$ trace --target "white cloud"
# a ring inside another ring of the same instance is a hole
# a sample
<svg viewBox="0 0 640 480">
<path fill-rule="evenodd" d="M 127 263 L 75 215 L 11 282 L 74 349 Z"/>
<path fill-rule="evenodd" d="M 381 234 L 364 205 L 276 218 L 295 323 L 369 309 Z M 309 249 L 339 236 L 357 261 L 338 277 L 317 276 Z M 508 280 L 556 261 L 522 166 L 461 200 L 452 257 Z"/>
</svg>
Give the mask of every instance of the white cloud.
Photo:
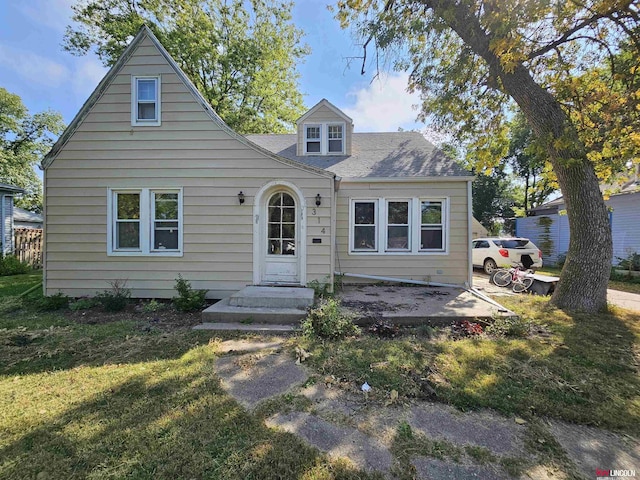
<svg viewBox="0 0 640 480">
<path fill-rule="evenodd" d="M 68 68 L 59 63 L 37 54 L 28 51 L 0 45 L 0 64 L 16 73 L 21 77 L 31 83 L 52 87 L 57 87 L 67 80 L 70 74 Z"/>
<path fill-rule="evenodd" d="M 71 6 L 75 0 L 32 0 L 22 4 L 20 9 L 24 14 L 34 21 L 41 24 L 58 31 L 62 32 L 70 22 L 72 11 Z"/>
<path fill-rule="evenodd" d="M 97 58 L 86 57 L 80 60 L 77 60 L 74 72 L 72 84 L 74 95 L 83 99 L 83 102 L 90 95 L 107 72 L 107 70 Z"/>
<path fill-rule="evenodd" d="M 406 91 L 408 82 L 408 73 L 395 73 L 390 75 L 382 75 L 365 88 L 350 92 L 347 97 L 355 97 L 355 105 L 341 109 L 353 119 L 356 131 L 380 132 L 385 131 L 397 131 L 399 127 L 408 128 L 417 128 L 415 121 L 418 112 L 413 106 L 419 104 L 419 97 L 418 93 L 410 94 Z"/>
</svg>

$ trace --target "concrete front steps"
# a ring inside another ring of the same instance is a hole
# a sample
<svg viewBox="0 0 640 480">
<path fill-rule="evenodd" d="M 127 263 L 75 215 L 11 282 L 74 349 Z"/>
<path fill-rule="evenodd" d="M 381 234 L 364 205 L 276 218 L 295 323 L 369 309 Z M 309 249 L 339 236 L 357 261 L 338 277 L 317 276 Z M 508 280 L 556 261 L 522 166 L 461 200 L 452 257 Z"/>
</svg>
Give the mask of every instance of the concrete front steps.
<svg viewBox="0 0 640 480">
<path fill-rule="evenodd" d="M 285 324 L 296 324 L 306 316 L 306 309 L 312 305 L 314 300 L 314 290 L 309 288 L 249 286 L 209 307 L 202 312 L 202 320 L 206 323 L 218 322 L 231 323 L 238 322 L 244 324 L 252 323 Z"/>
</svg>

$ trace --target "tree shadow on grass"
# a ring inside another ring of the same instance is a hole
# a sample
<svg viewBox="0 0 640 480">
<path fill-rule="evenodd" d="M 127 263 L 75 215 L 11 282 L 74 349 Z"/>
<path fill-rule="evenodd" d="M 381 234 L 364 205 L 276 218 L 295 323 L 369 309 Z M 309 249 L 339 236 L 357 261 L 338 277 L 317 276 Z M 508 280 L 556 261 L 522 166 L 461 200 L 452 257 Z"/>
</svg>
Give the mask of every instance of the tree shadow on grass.
<svg viewBox="0 0 640 480">
<path fill-rule="evenodd" d="M 223 392 L 213 367 L 214 356 L 209 346 L 194 349 L 179 359 L 99 368 L 85 368 L 51 373 L 39 387 L 24 376 L 13 383 L 14 404 L 6 406 L 4 415 L 8 425 L 4 442 L 0 442 L 0 477 L 8 479 L 41 478 L 125 478 L 148 479 L 211 478 L 224 479 L 327 478 L 374 478 L 344 465 L 330 463 L 316 450 L 305 445 L 293 435 L 270 430 Z"/>
</svg>

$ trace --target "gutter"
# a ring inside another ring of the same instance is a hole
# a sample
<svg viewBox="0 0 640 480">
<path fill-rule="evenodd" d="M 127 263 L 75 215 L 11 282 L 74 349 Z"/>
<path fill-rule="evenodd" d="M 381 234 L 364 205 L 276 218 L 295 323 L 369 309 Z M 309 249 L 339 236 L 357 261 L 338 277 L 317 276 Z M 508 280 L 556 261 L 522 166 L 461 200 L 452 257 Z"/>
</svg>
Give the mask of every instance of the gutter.
<svg viewBox="0 0 640 480">
<path fill-rule="evenodd" d="M 355 278 L 403 283 L 423 286 L 455 288 L 465 291 L 498 308 L 498 313 L 509 313 L 510 311 L 505 307 L 489 297 L 472 287 L 470 288 L 465 285 L 450 284 L 444 283 L 428 282 L 410 279 L 406 279 L 380 276 L 340 272 L 336 271 L 333 275 Z"/>
</svg>

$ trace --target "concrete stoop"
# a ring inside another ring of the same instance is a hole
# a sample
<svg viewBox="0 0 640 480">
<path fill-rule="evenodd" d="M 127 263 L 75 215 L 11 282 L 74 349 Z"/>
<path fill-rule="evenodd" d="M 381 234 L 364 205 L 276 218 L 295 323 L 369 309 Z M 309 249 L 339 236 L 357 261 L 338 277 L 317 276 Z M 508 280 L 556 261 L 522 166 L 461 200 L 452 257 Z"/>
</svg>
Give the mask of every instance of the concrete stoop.
<svg viewBox="0 0 640 480">
<path fill-rule="evenodd" d="M 229 322 L 281 324 L 296 324 L 305 317 L 307 307 L 313 305 L 314 297 L 314 289 L 306 288 L 249 286 L 209 307 L 202 312 L 202 322 Z"/>
</svg>

